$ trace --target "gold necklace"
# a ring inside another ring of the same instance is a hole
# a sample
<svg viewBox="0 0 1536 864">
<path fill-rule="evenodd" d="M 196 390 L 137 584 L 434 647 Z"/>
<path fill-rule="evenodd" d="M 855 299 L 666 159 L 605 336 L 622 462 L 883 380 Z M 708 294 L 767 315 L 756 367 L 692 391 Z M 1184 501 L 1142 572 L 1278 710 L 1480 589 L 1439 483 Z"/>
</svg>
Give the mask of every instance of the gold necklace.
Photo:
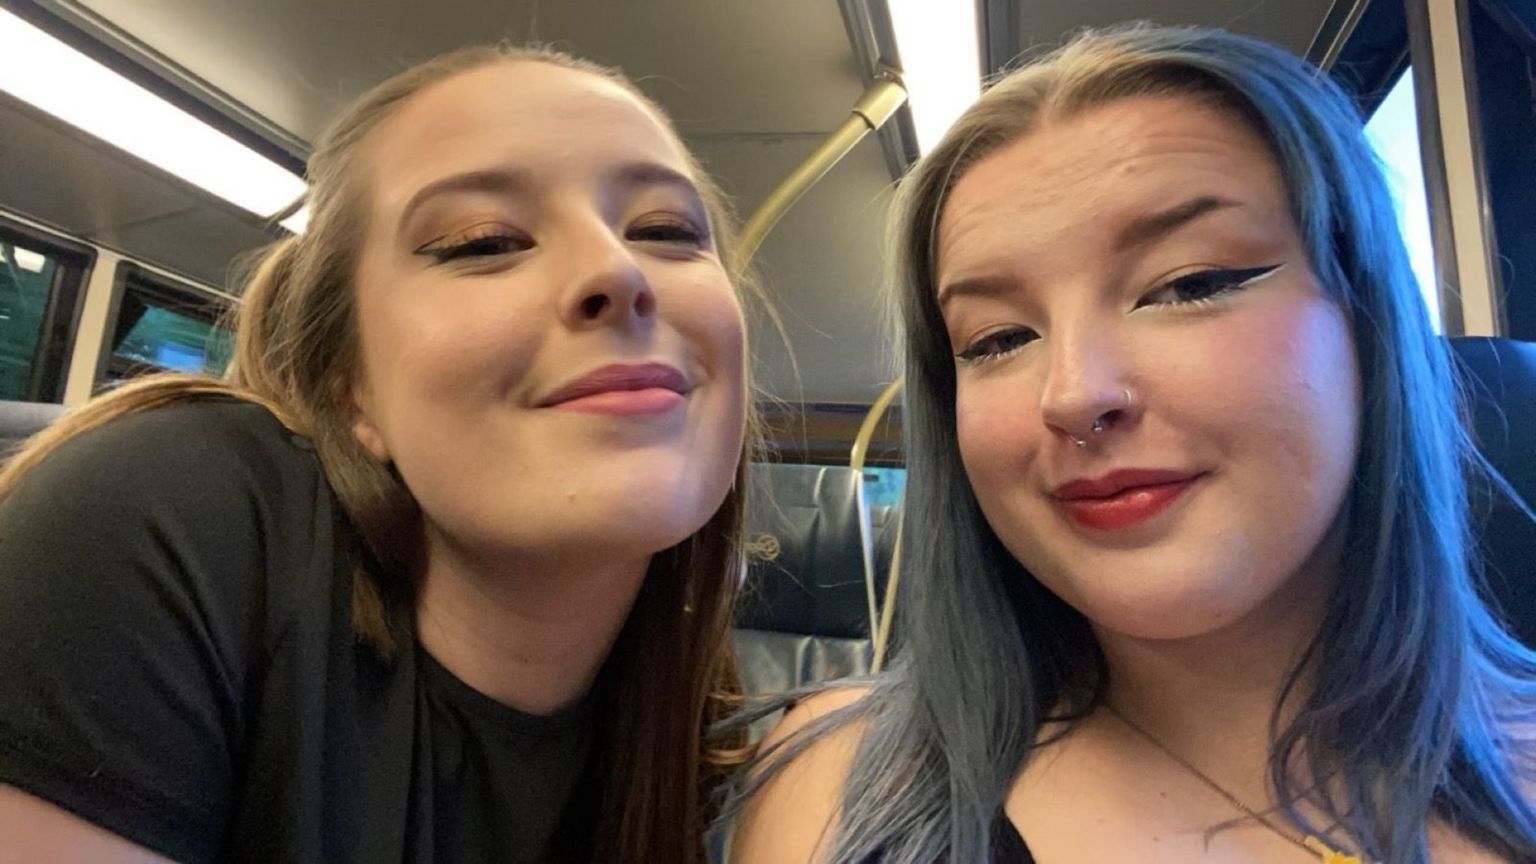
<svg viewBox="0 0 1536 864">
<path fill-rule="evenodd" d="M 1198 779 L 1246 816 L 1278 836 L 1310 853 L 1318 856 L 1322 864 L 1363 864 L 1360 857 L 1332 848 L 1316 836 L 1296 837 L 1283 829 L 1261 813 L 1249 807 L 1211 778 L 1106 702 L 1103 706 L 1107 712 L 1178 765 Z"/>
</svg>

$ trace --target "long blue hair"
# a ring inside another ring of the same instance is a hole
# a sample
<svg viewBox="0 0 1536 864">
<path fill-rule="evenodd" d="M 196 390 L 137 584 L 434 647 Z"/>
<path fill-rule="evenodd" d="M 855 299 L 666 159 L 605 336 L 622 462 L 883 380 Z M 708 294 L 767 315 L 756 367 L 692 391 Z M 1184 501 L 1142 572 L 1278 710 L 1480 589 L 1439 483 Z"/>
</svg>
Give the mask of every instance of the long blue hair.
<svg viewBox="0 0 1536 864">
<path fill-rule="evenodd" d="M 1288 723 L 1274 715 L 1269 777 L 1277 799 L 1299 826 L 1311 828 L 1298 804 L 1319 808 L 1367 859 L 1406 864 L 1427 862 L 1425 826 L 1435 819 L 1512 860 L 1536 860 L 1536 815 L 1519 787 L 1531 770 L 1519 732 L 1529 725 L 1536 688 L 1536 658 L 1507 634 L 1483 601 L 1467 516 L 1467 487 L 1480 465 L 1461 420 L 1448 348 L 1432 328 L 1410 269 L 1388 189 L 1352 103 L 1318 70 L 1266 43 L 1215 30 L 1142 26 L 1083 34 L 1064 47 L 1001 78 L 902 183 L 894 235 L 897 299 L 906 354 L 907 537 L 911 538 L 896 603 L 898 643 L 892 671 L 860 702 L 814 725 L 769 759 L 769 768 L 853 716 L 869 723 L 849 775 L 830 861 L 851 864 L 877 853 L 885 864 L 987 860 L 991 829 L 1010 785 L 1037 745 L 1042 723 L 1090 712 L 1100 701 L 1108 672 L 1086 619 L 1042 586 L 1003 548 L 977 504 L 961 462 L 956 436 L 954 363 L 935 296 L 935 238 L 939 215 L 955 182 L 976 162 L 1050 118 L 1139 94 L 1184 95 L 1223 107 L 1266 138 L 1283 172 L 1294 219 L 1317 275 L 1349 317 L 1362 381 L 1361 448 L 1353 479 L 1341 573 L 1320 628 L 1277 699 L 1301 707 Z M 1300 764 L 1321 782 L 1300 790 L 1287 767 Z M 1310 692 L 1298 684 L 1302 667 L 1313 671 Z"/>
</svg>

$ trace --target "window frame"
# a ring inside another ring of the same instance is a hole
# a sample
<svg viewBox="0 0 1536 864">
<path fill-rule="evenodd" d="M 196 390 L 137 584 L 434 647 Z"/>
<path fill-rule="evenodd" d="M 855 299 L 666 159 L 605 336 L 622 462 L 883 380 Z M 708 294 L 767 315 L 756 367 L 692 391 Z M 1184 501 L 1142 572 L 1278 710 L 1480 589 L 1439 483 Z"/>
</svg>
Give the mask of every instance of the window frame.
<svg viewBox="0 0 1536 864">
<path fill-rule="evenodd" d="M 99 393 L 121 382 L 155 371 L 166 371 L 161 367 L 127 360 L 116 355 L 123 304 L 131 293 L 151 301 L 155 306 L 172 309 L 216 327 L 221 325 L 238 301 L 231 297 L 190 282 L 180 280 L 126 259 L 118 261 L 114 274 L 111 305 L 103 332 L 103 341 L 94 378 L 93 391 Z"/>
<path fill-rule="evenodd" d="M 43 230 L 0 213 L 0 241 L 47 255 L 56 263 L 54 278 L 50 286 L 36 345 L 24 400 L 33 402 L 62 403 L 91 272 L 97 263 L 97 251 L 92 246 Z"/>
</svg>

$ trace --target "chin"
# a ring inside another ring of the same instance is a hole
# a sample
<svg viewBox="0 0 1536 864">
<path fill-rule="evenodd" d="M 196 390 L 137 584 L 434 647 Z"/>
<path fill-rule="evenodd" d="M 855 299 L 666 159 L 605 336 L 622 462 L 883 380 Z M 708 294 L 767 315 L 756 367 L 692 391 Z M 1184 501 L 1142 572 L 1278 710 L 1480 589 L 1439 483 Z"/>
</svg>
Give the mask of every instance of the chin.
<svg viewBox="0 0 1536 864">
<path fill-rule="evenodd" d="M 730 488 L 729 483 L 704 483 L 693 477 L 689 482 L 679 482 L 677 477 L 668 485 L 663 478 L 647 478 L 644 472 L 637 472 L 626 487 L 607 490 L 606 499 L 593 508 L 594 527 L 625 547 L 655 553 L 681 543 L 700 530 L 720 509 Z"/>
<path fill-rule="evenodd" d="M 716 509 L 703 513 L 696 512 L 661 514 L 654 511 L 636 513 L 632 511 L 617 514 L 607 524 L 609 535 L 614 542 L 646 554 L 656 554 L 684 542 L 702 528 L 714 514 Z"/>
<path fill-rule="evenodd" d="M 1069 577 L 1069 581 L 1088 586 L 1088 591 L 1056 592 L 1080 612 L 1096 627 L 1134 638 L 1154 640 L 1175 640 L 1199 637 L 1232 626 L 1258 611 L 1268 594 L 1254 591 L 1253 574 L 1195 578 L 1189 574 L 1214 572 L 1210 566 L 1191 563 L 1184 566 L 1124 573 L 1113 582 L 1106 583 L 1100 578 L 1085 580 Z"/>
</svg>

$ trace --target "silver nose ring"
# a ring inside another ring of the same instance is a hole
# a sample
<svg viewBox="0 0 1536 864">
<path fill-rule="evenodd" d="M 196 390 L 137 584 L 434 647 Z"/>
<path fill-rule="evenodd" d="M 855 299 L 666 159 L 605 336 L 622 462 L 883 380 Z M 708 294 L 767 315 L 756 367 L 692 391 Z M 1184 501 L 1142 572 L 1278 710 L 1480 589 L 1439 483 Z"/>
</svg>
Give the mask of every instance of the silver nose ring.
<svg viewBox="0 0 1536 864">
<path fill-rule="evenodd" d="M 1093 436 L 1102 435 L 1106 428 L 1102 415 L 1091 423 L 1090 431 Z M 1074 436 L 1067 432 L 1067 437 L 1077 448 L 1084 448 L 1089 444 L 1088 439 Z M 1133 397 L 1129 388 L 1122 388 L 1125 399 L 1123 410 L 1131 407 L 1133 403 Z"/>
<path fill-rule="evenodd" d="M 1091 433 L 1094 435 L 1101 435 L 1106 429 L 1102 416 L 1094 420 L 1091 426 Z M 1128 388 L 1122 388 L 1122 392 L 1125 397 L 1125 402 L 1122 410 L 1129 409 L 1134 401 L 1131 392 Z"/>
</svg>

